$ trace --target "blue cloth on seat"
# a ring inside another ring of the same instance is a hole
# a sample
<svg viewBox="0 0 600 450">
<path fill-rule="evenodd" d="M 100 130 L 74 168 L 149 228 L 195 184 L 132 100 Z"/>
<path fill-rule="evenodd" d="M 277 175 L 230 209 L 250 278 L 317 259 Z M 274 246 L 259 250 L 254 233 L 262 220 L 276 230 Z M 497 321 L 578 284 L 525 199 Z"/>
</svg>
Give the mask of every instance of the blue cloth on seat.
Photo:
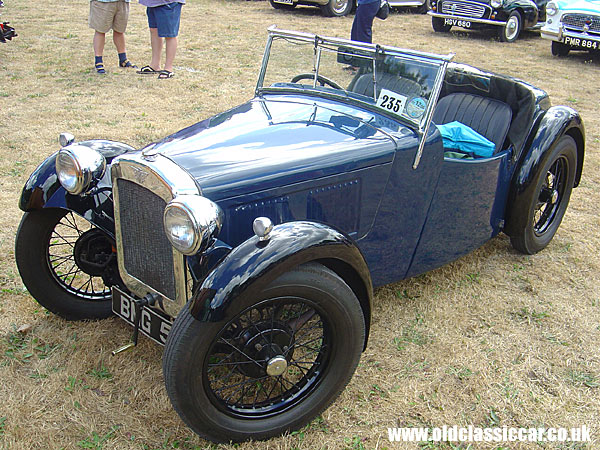
<svg viewBox="0 0 600 450">
<path fill-rule="evenodd" d="M 493 155 L 495 148 L 495 144 L 490 141 L 486 138 L 469 127 L 457 121 L 455 121 L 445 124 L 437 125 L 443 139 L 444 148 L 448 148 L 457 149 L 466 153 L 471 153 L 477 156 L 485 157 L 489 157 Z"/>
</svg>

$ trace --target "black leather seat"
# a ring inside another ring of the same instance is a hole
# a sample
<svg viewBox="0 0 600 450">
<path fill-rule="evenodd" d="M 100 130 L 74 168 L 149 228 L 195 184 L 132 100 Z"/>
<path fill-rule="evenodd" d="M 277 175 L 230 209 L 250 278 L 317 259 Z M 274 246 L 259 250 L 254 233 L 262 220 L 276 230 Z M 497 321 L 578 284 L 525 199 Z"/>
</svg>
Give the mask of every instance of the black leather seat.
<svg viewBox="0 0 600 450">
<path fill-rule="evenodd" d="M 437 104 L 433 116 L 433 122 L 437 124 L 445 124 L 453 121 L 457 121 L 468 126 L 495 144 L 495 154 L 501 150 L 506 138 L 511 123 L 512 115 L 512 110 L 507 104 L 498 100 L 471 94 L 461 93 L 453 93 L 440 99 Z"/>
</svg>

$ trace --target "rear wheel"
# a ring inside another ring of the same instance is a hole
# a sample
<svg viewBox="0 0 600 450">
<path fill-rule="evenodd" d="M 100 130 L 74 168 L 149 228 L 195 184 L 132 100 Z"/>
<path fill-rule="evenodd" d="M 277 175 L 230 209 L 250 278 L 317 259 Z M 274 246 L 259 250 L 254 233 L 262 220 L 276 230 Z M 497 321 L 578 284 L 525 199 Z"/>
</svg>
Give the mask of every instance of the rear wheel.
<svg viewBox="0 0 600 450">
<path fill-rule="evenodd" d="M 560 57 L 564 57 L 568 55 L 570 51 L 570 46 L 558 41 L 552 41 L 551 48 L 552 55 Z"/>
<path fill-rule="evenodd" d="M 352 8 L 353 4 L 353 0 L 331 0 L 326 4 L 320 6 L 323 15 L 329 17 L 336 17 L 345 16 L 349 14 Z"/>
<path fill-rule="evenodd" d="M 575 141 L 569 136 L 563 136 L 556 145 L 552 153 L 544 165 L 540 167 L 532 183 L 535 187 L 530 194 L 525 196 L 512 206 L 512 215 L 511 220 L 516 222 L 510 237 L 512 246 L 521 252 L 528 254 L 534 254 L 546 247 L 554 236 L 561 222 L 567 208 L 575 178 L 577 159 L 577 149 Z"/>
<path fill-rule="evenodd" d="M 101 319 L 111 315 L 111 284 L 119 284 L 114 241 L 111 237 L 81 217 L 67 210 L 50 208 L 25 213 L 21 221 L 16 237 L 15 256 L 19 272 L 26 287 L 33 297 L 43 306 L 52 312 L 68 320 Z"/>
<path fill-rule="evenodd" d="M 452 27 L 452 25 L 445 24 L 445 20 L 442 18 L 436 17 L 432 17 L 432 26 L 435 32 L 445 32 L 443 33 L 449 32 Z"/>
<path fill-rule="evenodd" d="M 227 320 L 217 323 L 201 322 L 192 317 L 186 307 L 177 317 L 168 337 L 163 358 L 163 368 L 166 388 L 174 408 L 190 428 L 203 437 L 219 442 L 265 439 L 302 427 L 332 403 L 349 381 L 358 363 L 364 342 L 365 332 L 364 318 L 358 300 L 346 283 L 330 270 L 318 264 L 306 264 L 286 273 L 273 282 L 256 298 L 235 299 Z"/>
<path fill-rule="evenodd" d="M 506 23 L 503 27 L 499 28 L 499 36 L 501 41 L 511 43 L 515 41 L 518 37 L 520 33 L 522 25 L 522 21 L 521 14 L 517 11 L 513 11 L 509 16 Z"/>
</svg>

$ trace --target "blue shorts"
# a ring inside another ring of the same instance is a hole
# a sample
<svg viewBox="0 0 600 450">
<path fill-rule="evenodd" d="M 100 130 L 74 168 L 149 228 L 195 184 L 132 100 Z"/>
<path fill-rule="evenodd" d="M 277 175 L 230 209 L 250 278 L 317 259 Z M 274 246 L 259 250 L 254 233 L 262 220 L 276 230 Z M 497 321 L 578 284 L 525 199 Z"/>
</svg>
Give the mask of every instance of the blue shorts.
<svg viewBox="0 0 600 450">
<path fill-rule="evenodd" d="M 182 3 L 175 2 L 169 4 L 153 7 L 147 7 L 148 24 L 150 28 L 157 28 L 159 37 L 176 37 L 179 31 L 180 19 Z"/>
</svg>

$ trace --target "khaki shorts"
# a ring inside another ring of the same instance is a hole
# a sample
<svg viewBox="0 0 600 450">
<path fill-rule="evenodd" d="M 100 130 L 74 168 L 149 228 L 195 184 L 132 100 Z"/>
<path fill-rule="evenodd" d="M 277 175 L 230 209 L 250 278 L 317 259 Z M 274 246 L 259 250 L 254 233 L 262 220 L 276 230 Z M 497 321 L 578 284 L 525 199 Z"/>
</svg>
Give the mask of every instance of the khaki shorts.
<svg viewBox="0 0 600 450">
<path fill-rule="evenodd" d="M 90 0 L 89 27 L 103 34 L 107 32 L 112 28 L 115 32 L 124 33 L 127 26 L 129 11 L 129 3 L 122 0 L 114 2 L 102 2 L 95 0 Z"/>
</svg>

